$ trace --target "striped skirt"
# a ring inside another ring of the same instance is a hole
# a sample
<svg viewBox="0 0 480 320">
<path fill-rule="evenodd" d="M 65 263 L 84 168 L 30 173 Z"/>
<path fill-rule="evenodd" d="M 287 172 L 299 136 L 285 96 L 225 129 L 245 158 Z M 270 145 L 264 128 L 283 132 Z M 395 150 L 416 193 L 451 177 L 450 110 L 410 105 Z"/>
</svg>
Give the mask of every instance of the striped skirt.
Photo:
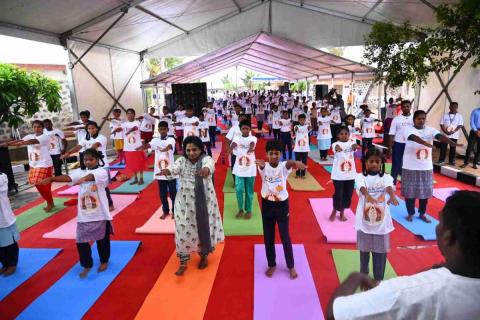
<svg viewBox="0 0 480 320">
<path fill-rule="evenodd" d="M 368 252 L 383 253 L 387 253 L 390 249 L 390 238 L 389 234 L 382 235 L 374 234 L 368 234 L 361 231 L 357 231 L 357 248 L 359 251 Z"/>
<path fill-rule="evenodd" d="M 427 199 L 432 197 L 433 189 L 433 170 L 414 170 L 402 169 L 401 179 L 401 192 L 402 196 L 406 198 L 410 198 Z"/>
</svg>

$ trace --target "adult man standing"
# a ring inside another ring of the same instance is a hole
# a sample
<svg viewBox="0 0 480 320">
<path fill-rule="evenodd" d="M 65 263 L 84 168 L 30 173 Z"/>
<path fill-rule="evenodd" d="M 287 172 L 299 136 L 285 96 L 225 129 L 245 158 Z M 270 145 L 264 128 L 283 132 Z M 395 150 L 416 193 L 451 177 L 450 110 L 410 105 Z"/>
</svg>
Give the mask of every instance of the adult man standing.
<svg viewBox="0 0 480 320">
<path fill-rule="evenodd" d="M 459 131 L 463 126 L 463 119 L 462 115 L 457 112 L 458 108 L 458 102 L 451 102 L 449 108 L 449 113 L 445 113 L 440 123 L 440 127 L 442 131 L 448 138 L 456 143 L 459 138 Z M 446 157 L 447 143 L 441 143 L 440 148 L 439 164 L 443 164 Z M 455 164 L 456 148 L 451 146 L 450 145 L 449 156 L 449 164 L 454 166 Z"/>
<path fill-rule="evenodd" d="M 468 139 L 468 144 L 465 156 L 464 164 L 460 168 L 464 168 L 468 165 L 470 154 L 473 150 L 476 143 L 477 148 L 474 156 L 473 163 L 473 168 L 477 170 L 477 164 L 480 159 L 480 107 L 478 107 L 472 111 L 470 119 L 470 124 L 471 128 Z"/>
</svg>

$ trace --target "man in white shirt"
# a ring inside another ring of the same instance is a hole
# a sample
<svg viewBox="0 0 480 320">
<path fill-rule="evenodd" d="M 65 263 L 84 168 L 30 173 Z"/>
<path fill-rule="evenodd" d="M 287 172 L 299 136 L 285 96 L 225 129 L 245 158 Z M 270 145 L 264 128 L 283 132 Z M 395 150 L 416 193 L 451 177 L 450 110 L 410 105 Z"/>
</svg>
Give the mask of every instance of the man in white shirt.
<svg viewBox="0 0 480 320">
<path fill-rule="evenodd" d="M 477 211 L 480 206 L 480 192 L 470 191 L 457 191 L 447 199 L 445 206 L 440 213 L 440 222 L 436 229 L 436 235 L 438 247 L 445 259 L 445 263 L 441 266 L 410 276 L 399 277 L 384 281 L 375 287 L 375 282 L 366 275 L 359 273 L 353 273 L 334 291 L 327 309 L 326 319 L 351 319 L 414 319 L 418 320 L 427 319 L 445 320 L 450 319 L 480 319 L 480 305 L 478 301 L 480 294 L 480 250 L 478 250 L 480 235 L 480 216 Z M 370 290 L 355 294 L 360 287 L 371 289 Z"/>
<path fill-rule="evenodd" d="M 441 120 L 440 125 L 441 130 L 448 138 L 456 143 L 459 138 L 459 131 L 463 126 L 463 119 L 462 115 L 457 112 L 458 108 L 458 102 L 451 102 L 449 108 L 449 113 L 444 114 Z M 443 164 L 446 157 L 447 143 L 441 143 L 439 160 L 439 164 Z M 451 146 L 450 145 L 449 156 L 449 164 L 454 166 L 455 164 L 456 148 Z"/>
</svg>

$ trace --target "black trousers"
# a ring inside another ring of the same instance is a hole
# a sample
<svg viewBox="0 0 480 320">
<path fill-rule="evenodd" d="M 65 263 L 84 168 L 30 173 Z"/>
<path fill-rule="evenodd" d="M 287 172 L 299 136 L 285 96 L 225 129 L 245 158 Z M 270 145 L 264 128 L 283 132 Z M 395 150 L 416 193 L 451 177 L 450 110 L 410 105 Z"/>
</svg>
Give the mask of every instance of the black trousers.
<svg viewBox="0 0 480 320">
<path fill-rule="evenodd" d="M 444 162 L 446 157 L 448 143 L 441 143 L 440 146 L 440 151 L 439 162 Z M 451 163 L 451 164 L 455 163 L 456 149 L 456 147 L 449 146 L 449 163 Z M 457 139 L 453 139 L 451 138 L 449 139 L 456 143 L 459 140 Z"/>
<path fill-rule="evenodd" d="M 86 170 L 86 167 L 83 160 L 84 156 L 84 152 L 79 152 L 79 156 L 80 166 L 81 170 Z"/>
<path fill-rule="evenodd" d="M 331 142 L 332 144 L 338 140 L 337 138 L 337 134 L 338 128 L 342 125 L 340 124 L 330 124 L 331 131 L 332 137 Z"/>
<path fill-rule="evenodd" d="M 235 181 L 235 175 L 233 173 L 233 169 L 236 159 L 236 154 L 235 156 L 232 152 L 230 160 L 231 164 L 232 178 L 233 176 L 234 183 Z"/>
<path fill-rule="evenodd" d="M 319 150 L 320 154 L 320 158 L 322 159 L 326 159 L 328 155 L 328 149 L 326 150 Z"/>
<path fill-rule="evenodd" d="M 295 160 L 300 161 L 304 164 L 306 165 L 307 164 L 308 152 L 295 152 Z M 297 171 L 296 169 L 296 176 L 302 177 L 305 176 L 306 172 L 306 169 L 302 170 L 298 169 Z"/>
<path fill-rule="evenodd" d="M 174 206 L 177 189 L 176 188 L 176 179 L 172 179 L 174 180 L 157 180 L 158 185 L 159 189 L 159 193 L 162 205 L 162 209 L 163 213 L 168 214 L 170 210 L 168 202 L 168 195 L 169 193 L 172 205 L 172 212 L 174 212 Z"/>
<path fill-rule="evenodd" d="M 257 121 L 257 128 L 259 131 L 261 135 L 262 133 L 263 125 L 264 121 Z"/>
<path fill-rule="evenodd" d="M 211 147 L 211 143 L 209 142 L 203 142 L 204 145 L 206 149 L 206 151 L 209 157 L 210 156 L 211 158 L 212 154 Z"/>
<path fill-rule="evenodd" d="M 476 153 L 475 151 L 474 157 L 473 164 L 477 164 L 480 159 L 480 137 L 477 136 L 475 131 L 471 130 L 469 134 L 468 141 L 467 149 L 466 151 L 464 163 L 468 164 L 470 156 L 470 153 L 474 151 L 474 147 L 476 144 Z"/>
<path fill-rule="evenodd" d="M 350 207 L 354 188 L 354 180 L 333 180 L 335 191 L 333 197 L 333 206 L 336 211 L 341 211 L 345 209 Z"/>
<path fill-rule="evenodd" d="M 362 154 L 364 157 L 366 153 L 372 146 L 373 142 L 373 138 L 363 138 L 362 136 Z"/>
<path fill-rule="evenodd" d="M 405 198 L 405 200 L 407 211 L 409 216 L 413 216 L 415 213 L 415 198 Z M 418 211 L 420 215 L 425 214 L 428 202 L 428 199 L 419 199 L 419 207 Z"/>
<path fill-rule="evenodd" d="M 385 268 L 386 268 L 387 253 L 380 253 L 372 252 L 373 262 L 373 272 L 375 280 L 380 281 L 384 279 Z M 367 275 L 369 274 L 369 268 L 370 252 L 360 251 L 360 272 Z"/>
<path fill-rule="evenodd" d="M 110 206 L 113 206 L 113 201 L 111 197 L 111 193 L 109 188 L 107 186 L 105 189 L 108 202 L 109 207 Z"/>
<path fill-rule="evenodd" d="M 288 150 L 288 159 L 291 160 L 292 158 L 292 151 L 293 151 L 292 147 L 292 143 L 291 132 L 280 132 L 281 142 L 282 142 L 284 146 L 283 153 L 283 157 L 286 161 L 287 158 L 286 149 Z"/>
<path fill-rule="evenodd" d="M 9 267 L 17 266 L 18 262 L 19 250 L 18 243 L 14 241 L 14 243 L 8 246 L 2 247 L 0 247 L 0 263 L 2 264 L 2 268 L 5 269 Z"/>
<path fill-rule="evenodd" d="M 210 142 L 213 148 L 214 146 L 215 148 L 216 138 L 216 131 L 217 127 L 215 126 L 209 126 L 209 132 Z"/>
<path fill-rule="evenodd" d="M 57 155 L 51 155 L 52 160 L 54 169 L 54 176 L 61 176 L 62 174 L 62 166 L 63 162 L 60 158 L 61 155 L 59 154 Z"/>
<path fill-rule="evenodd" d="M 293 250 L 289 230 L 289 204 L 288 199 L 280 202 L 266 200 L 262 198 L 262 216 L 264 236 L 264 240 L 267 259 L 269 268 L 276 266 L 275 237 L 275 224 L 277 224 L 284 251 L 285 259 L 288 268 L 293 268 L 294 266 Z"/>
<path fill-rule="evenodd" d="M 97 245 L 97 249 L 101 263 L 108 263 L 110 256 L 110 241 L 111 225 L 108 221 L 106 225 L 105 235 L 103 239 L 96 241 Z M 77 243 L 77 249 L 79 254 L 80 260 L 80 265 L 84 268 L 92 268 L 93 264 L 93 261 L 91 248 L 90 243 L 87 242 L 83 243 Z"/>
<path fill-rule="evenodd" d="M 273 132 L 274 140 L 280 140 L 280 129 L 273 129 Z"/>
</svg>

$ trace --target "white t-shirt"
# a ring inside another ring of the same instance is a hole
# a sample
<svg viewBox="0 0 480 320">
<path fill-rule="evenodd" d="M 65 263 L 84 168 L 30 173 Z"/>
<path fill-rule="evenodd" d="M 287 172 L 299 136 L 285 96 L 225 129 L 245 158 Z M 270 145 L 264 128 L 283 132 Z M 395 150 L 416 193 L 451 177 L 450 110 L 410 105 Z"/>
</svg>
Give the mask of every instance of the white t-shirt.
<svg viewBox="0 0 480 320">
<path fill-rule="evenodd" d="M 261 104 L 260 102 L 257 106 L 256 114 L 258 114 L 256 115 L 263 114 L 264 116 L 265 109 L 266 111 L 265 106 L 263 102 Z"/>
<path fill-rule="evenodd" d="M 407 140 L 403 157 L 403 166 L 402 168 L 410 170 L 433 170 L 432 155 L 432 149 L 425 146 L 417 143 L 411 140 Z M 433 144 L 433 139 L 434 141 L 436 135 L 440 133 L 437 129 L 431 127 L 425 126 L 424 129 L 419 130 L 412 126 L 406 132 L 407 139 L 411 135 L 415 135 L 419 137 L 428 143 Z"/>
<path fill-rule="evenodd" d="M 29 134 L 23 138 L 23 141 L 29 141 L 27 140 L 37 139 L 39 142 L 39 144 L 27 145 L 27 150 L 29 159 L 29 163 L 30 167 L 35 168 L 47 168 L 53 166 L 53 163 L 50 154 L 50 147 L 49 149 L 50 141 L 50 137 L 44 134 L 38 136 L 34 134 Z"/>
<path fill-rule="evenodd" d="M 107 170 L 101 168 L 91 170 L 87 170 L 87 172 L 79 171 L 70 175 L 72 181 L 72 185 L 76 184 L 78 180 L 89 174 L 93 174 L 95 178 L 95 181 L 86 182 L 79 185 L 78 200 L 78 222 L 89 222 L 107 220 L 112 220 L 112 218 L 109 209 L 108 201 L 105 190 L 109 182 Z"/>
<path fill-rule="evenodd" d="M 340 107 L 336 107 L 331 110 L 330 118 L 331 118 L 333 123 L 336 124 L 340 124 L 341 122 Z"/>
<path fill-rule="evenodd" d="M 213 109 L 206 109 L 205 115 L 205 119 L 208 124 L 208 126 L 216 127 L 215 112 L 215 110 Z"/>
<path fill-rule="evenodd" d="M 198 130 L 198 126 L 194 125 L 195 123 L 199 122 L 199 121 L 198 117 L 194 116 L 190 117 L 184 117 L 182 120 L 183 129 L 184 133 L 184 137 L 193 136 L 198 136 L 199 134 Z"/>
<path fill-rule="evenodd" d="M 210 142 L 209 129 L 209 125 L 207 121 L 200 121 L 198 128 L 199 136 L 201 138 L 202 142 Z"/>
<path fill-rule="evenodd" d="M 348 127 L 349 131 L 349 140 L 354 141 L 352 142 L 356 143 L 356 135 L 357 131 L 355 127 L 351 125 L 346 126 Z"/>
<path fill-rule="evenodd" d="M 6 174 L 0 172 L 0 228 L 6 228 L 12 225 L 16 220 L 15 214 L 13 213 L 10 202 L 8 196 L 8 178 Z"/>
<path fill-rule="evenodd" d="M 74 128 L 78 129 L 75 132 L 76 137 L 78 142 L 79 145 L 81 141 L 82 140 L 86 137 L 87 133 L 86 129 L 85 128 L 86 124 L 82 124 L 74 126 Z M 78 152 L 83 152 L 86 150 L 82 149 Z"/>
<path fill-rule="evenodd" d="M 175 146 L 176 142 L 174 138 L 168 136 L 164 141 L 159 137 L 154 137 L 150 143 L 151 149 L 155 151 L 154 175 L 155 179 L 160 180 L 167 180 L 166 176 L 157 176 L 161 169 L 166 169 L 171 166 L 174 162 L 174 154 Z M 165 152 L 159 151 L 164 149 L 169 145 L 173 148 Z"/>
<path fill-rule="evenodd" d="M 391 118 L 392 119 L 396 117 L 397 115 L 397 105 L 395 104 L 388 104 L 386 107 L 386 111 L 385 118 L 387 119 Z"/>
<path fill-rule="evenodd" d="M 185 116 L 185 110 L 179 111 L 181 110 L 178 110 L 174 112 L 175 120 L 176 123 L 181 122 Z M 177 128 L 177 130 L 182 130 L 182 125 L 178 125 Z"/>
<path fill-rule="evenodd" d="M 305 125 L 299 125 L 295 126 L 295 143 L 293 151 L 296 152 L 309 152 L 310 150 L 308 133 L 309 133 L 308 127 L 305 123 Z"/>
<path fill-rule="evenodd" d="M 280 126 L 280 131 L 283 132 L 291 132 L 291 125 L 292 121 L 289 119 L 283 119 L 283 118 L 279 120 Z"/>
<path fill-rule="evenodd" d="M 140 123 L 137 121 L 127 121 L 121 124 L 124 132 L 124 148 L 123 150 L 128 152 L 132 151 L 136 151 L 136 149 L 142 145 L 141 137 L 139 127 L 140 129 Z M 137 130 L 135 130 L 127 134 L 128 131 L 134 127 L 137 127 Z"/>
<path fill-rule="evenodd" d="M 85 151 L 86 150 L 90 148 L 95 144 L 97 143 L 101 144 L 95 149 L 101 151 L 104 157 L 103 160 L 105 164 L 104 168 L 109 166 L 109 162 L 108 162 L 106 150 L 107 150 L 107 139 L 104 135 L 98 134 L 99 135 L 95 138 L 90 137 L 90 139 L 89 140 L 85 139 L 78 145 L 81 145 Z"/>
<path fill-rule="evenodd" d="M 317 138 L 320 139 L 331 139 L 332 137 L 330 125 L 331 121 L 331 119 L 328 115 L 324 117 L 319 117 L 318 120 L 318 129 Z"/>
<path fill-rule="evenodd" d="M 124 120 L 120 119 L 112 119 L 109 126 L 110 128 L 111 135 L 110 137 L 115 140 L 124 139 L 124 132 L 122 131 L 118 131 L 120 132 L 113 133 L 114 130 L 121 127 L 124 122 Z"/>
<path fill-rule="evenodd" d="M 298 122 L 298 117 L 303 111 L 303 110 L 297 107 L 294 107 L 292 111 L 292 121 Z"/>
<path fill-rule="evenodd" d="M 406 131 L 409 127 L 413 126 L 413 115 L 406 116 L 402 115 L 399 115 L 393 119 L 391 125 L 389 135 L 394 135 L 394 141 L 398 143 L 406 143 L 408 136 L 406 136 Z"/>
<path fill-rule="evenodd" d="M 156 118 L 147 113 L 145 113 L 144 115 L 143 113 L 143 118 L 140 127 L 140 131 L 147 132 L 152 132 L 154 129 Z"/>
<path fill-rule="evenodd" d="M 168 123 L 168 130 L 167 135 L 170 136 L 174 136 L 175 134 L 172 118 L 171 119 L 172 115 L 170 114 L 165 114 L 167 115 L 163 115 L 160 119 L 160 121 L 164 121 Z"/>
<path fill-rule="evenodd" d="M 292 96 L 288 97 L 290 96 L 287 96 L 285 102 L 286 100 L 287 108 L 288 109 L 292 109 L 293 107 L 295 98 Z"/>
<path fill-rule="evenodd" d="M 360 293 L 336 298 L 333 304 L 333 312 L 336 320 L 366 320 L 405 319 L 425 320 L 478 319 L 480 314 L 480 304 L 478 300 L 480 293 L 480 279 L 464 277 L 452 273 L 445 267 L 426 271 L 410 276 L 399 277 L 383 281 L 376 288 Z"/>
<path fill-rule="evenodd" d="M 44 129 L 44 134 L 48 136 L 49 138 L 49 150 L 51 155 L 57 155 L 61 154 L 62 144 L 62 140 L 66 138 L 64 134 L 61 130 L 57 129 L 52 129 L 52 131 L 47 131 L 49 130 Z"/>
<path fill-rule="evenodd" d="M 442 118 L 440 124 L 444 126 L 447 130 L 451 131 L 455 130 L 458 126 L 463 126 L 464 124 L 462 115 L 458 113 L 454 114 L 446 113 Z M 452 139 L 458 139 L 459 137 L 459 131 L 456 131 L 456 132 L 452 134 L 447 136 Z"/>
<path fill-rule="evenodd" d="M 237 125 L 231 127 L 227 133 L 226 138 L 232 142 L 233 142 L 233 140 L 242 135 L 240 128 L 237 123 Z M 232 151 L 233 155 L 237 155 L 237 153 L 236 149 L 233 149 Z"/>
<path fill-rule="evenodd" d="M 255 162 L 256 160 L 254 152 L 248 154 L 248 151 L 252 142 L 256 145 L 258 139 L 254 136 L 250 135 L 248 137 L 244 137 L 241 135 L 236 137 L 235 137 L 232 143 L 234 143 L 237 145 L 235 149 L 236 151 L 236 160 L 233 169 L 232 173 L 237 176 L 242 177 L 252 177 L 256 176 L 256 166 Z"/>
<path fill-rule="evenodd" d="M 232 127 L 237 126 L 238 126 L 239 122 L 239 115 L 237 115 L 234 111 L 231 116 L 231 121 Z"/>
<path fill-rule="evenodd" d="M 355 227 L 356 231 L 361 231 L 368 234 L 375 234 L 382 235 L 390 233 L 394 230 L 393 223 L 390 213 L 389 205 L 387 203 L 387 187 L 393 187 L 393 177 L 385 173 L 383 177 L 370 175 L 364 176 L 363 173 L 358 173 L 355 179 L 355 184 L 359 199 L 357 205 Z M 370 195 L 378 201 L 376 203 L 365 202 L 365 197 L 360 191 L 361 187 L 365 187 Z"/>
<path fill-rule="evenodd" d="M 245 109 L 245 114 L 250 115 L 248 114 L 252 114 L 252 108 L 250 103 L 244 103 L 244 105 L 243 105 Z"/>
<path fill-rule="evenodd" d="M 365 117 L 361 120 L 362 126 L 362 137 L 365 138 L 374 138 L 375 136 L 374 122 L 375 120 L 373 118 L 369 117 Z"/>
<path fill-rule="evenodd" d="M 331 179 L 334 180 L 354 180 L 357 174 L 355 162 L 354 157 L 354 151 L 351 146 L 356 143 L 349 141 L 345 142 L 337 141 L 332 145 L 332 149 L 334 153 L 334 159 L 332 168 Z M 340 146 L 343 151 L 336 152 L 336 146 Z"/>
<path fill-rule="evenodd" d="M 272 118 L 272 128 L 275 129 L 279 129 L 281 128 L 280 123 L 281 116 L 281 112 L 277 110 L 278 111 L 273 111 L 271 112 Z"/>
<path fill-rule="evenodd" d="M 258 170 L 262 180 L 262 185 L 261 192 L 262 198 L 271 201 L 283 201 L 288 199 L 288 193 L 286 185 L 288 177 L 292 170 L 286 168 L 286 162 L 279 162 L 276 168 L 272 167 L 269 163 L 265 163 L 265 165 L 262 171 L 259 166 Z"/>
</svg>

